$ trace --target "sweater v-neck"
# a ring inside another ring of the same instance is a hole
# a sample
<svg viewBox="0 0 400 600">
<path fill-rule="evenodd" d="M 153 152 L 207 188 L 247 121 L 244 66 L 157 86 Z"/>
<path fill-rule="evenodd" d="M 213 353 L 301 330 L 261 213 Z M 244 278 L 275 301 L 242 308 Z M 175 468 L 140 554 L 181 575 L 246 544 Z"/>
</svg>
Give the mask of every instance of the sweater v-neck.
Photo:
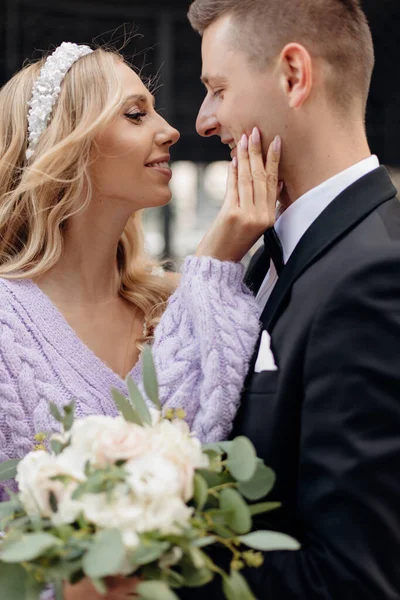
<svg viewBox="0 0 400 600">
<path fill-rule="evenodd" d="M 107 394 L 111 387 L 115 388 L 127 395 L 127 388 L 125 380 L 120 376 L 88 347 L 69 324 L 59 309 L 32 279 L 1 280 L 22 307 L 33 325 L 59 355 L 84 379 L 101 393 Z M 137 362 L 128 375 L 138 382 L 141 377 L 140 356 Z"/>
</svg>

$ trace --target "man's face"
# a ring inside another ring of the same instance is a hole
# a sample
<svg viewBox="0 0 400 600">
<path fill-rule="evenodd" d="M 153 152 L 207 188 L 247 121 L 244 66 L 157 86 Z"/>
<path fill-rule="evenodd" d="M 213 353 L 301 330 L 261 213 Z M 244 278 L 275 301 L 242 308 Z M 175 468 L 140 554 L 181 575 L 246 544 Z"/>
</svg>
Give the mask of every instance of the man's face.
<svg viewBox="0 0 400 600">
<path fill-rule="evenodd" d="M 282 134 L 284 113 L 283 98 L 279 91 L 278 77 L 272 66 L 261 71 L 251 64 L 245 51 L 234 49 L 232 42 L 232 36 L 238 35 L 232 27 L 229 16 L 218 19 L 205 30 L 202 43 L 202 78 L 207 90 L 207 94 L 200 109 L 196 124 L 197 132 L 203 136 L 219 135 L 223 143 L 229 144 L 232 150 L 231 156 L 236 155 L 235 147 L 244 133 L 250 135 L 255 125 L 261 130 L 264 154 L 275 135 Z"/>
</svg>

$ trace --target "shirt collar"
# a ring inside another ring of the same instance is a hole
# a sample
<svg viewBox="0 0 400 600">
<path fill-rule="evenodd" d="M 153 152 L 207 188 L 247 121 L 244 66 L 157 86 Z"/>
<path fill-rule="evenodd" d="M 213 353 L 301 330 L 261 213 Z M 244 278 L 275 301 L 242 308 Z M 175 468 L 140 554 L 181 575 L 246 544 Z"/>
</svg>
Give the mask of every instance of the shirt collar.
<svg viewBox="0 0 400 600">
<path fill-rule="evenodd" d="M 379 167 L 379 159 L 374 155 L 367 158 L 334 176 L 306 193 L 290 205 L 278 218 L 275 224 L 275 229 L 281 241 L 283 249 L 284 261 L 286 263 L 303 235 L 315 220 L 336 197 L 356 181 L 370 172 Z"/>
</svg>

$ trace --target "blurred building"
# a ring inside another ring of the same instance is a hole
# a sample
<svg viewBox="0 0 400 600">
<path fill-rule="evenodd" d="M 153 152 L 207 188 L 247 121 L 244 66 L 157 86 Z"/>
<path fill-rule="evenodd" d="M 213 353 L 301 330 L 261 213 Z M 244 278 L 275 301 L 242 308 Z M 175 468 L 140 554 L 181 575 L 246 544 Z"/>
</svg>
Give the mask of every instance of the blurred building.
<svg viewBox="0 0 400 600">
<path fill-rule="evenodd" d="M 64 41 L 110 43 L 122 48 L 125 55 L 132 58 L 144 76 L 152 78 L 159 73 L 157 97 L 157 105 L 163 115 L 181 131 L 181 141 L 172 151 L 174 173 L 173 184 L 174 198 L 170 206 L 163 209 L 149 211 L 146 217 L 146 225 L 149 248 L 154 254 L 180 257 L 193 251 L 198 241 L 217 212 L 223 198 L 228 152 L 217 139 L 202 140 L 195 132 L 195 119 L 204 94 L 199 78 L 201 68 L 200 39 L 192 30 L 186 18 L 189 0 L 34 0 L 2 0 L 0 7 L 0 84 L 4 83 L 28 59 L 37 58 L 45 51 Z M 400 47 L 397 34 L 400 24 L 400 0 L 364 0 L 363 4 L 371 25 L 376 51 L 376 64 L 368 107 L 367 128 L 372 151 L 378 154 L 381 162 L 390 166 L 396 176 L 400 165 Z"/>
</svg>

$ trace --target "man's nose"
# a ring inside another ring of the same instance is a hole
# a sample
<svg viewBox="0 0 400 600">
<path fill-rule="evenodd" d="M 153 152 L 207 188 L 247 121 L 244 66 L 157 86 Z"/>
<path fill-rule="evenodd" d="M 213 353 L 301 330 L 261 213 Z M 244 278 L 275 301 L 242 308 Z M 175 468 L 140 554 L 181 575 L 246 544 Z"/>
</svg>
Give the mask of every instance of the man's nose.
<svg viewBox="0 0 400 600">
<path fill-rule="evenodd" d="M 211 103 L 207 102 L 207 97 L 200 108 L 196 122 L 196 130 L 199 135 L 203 137 L 207 137 L 219 134 L 220 125 L 215 114 L 215 112 L 212 108 Z"/>
</svg>

